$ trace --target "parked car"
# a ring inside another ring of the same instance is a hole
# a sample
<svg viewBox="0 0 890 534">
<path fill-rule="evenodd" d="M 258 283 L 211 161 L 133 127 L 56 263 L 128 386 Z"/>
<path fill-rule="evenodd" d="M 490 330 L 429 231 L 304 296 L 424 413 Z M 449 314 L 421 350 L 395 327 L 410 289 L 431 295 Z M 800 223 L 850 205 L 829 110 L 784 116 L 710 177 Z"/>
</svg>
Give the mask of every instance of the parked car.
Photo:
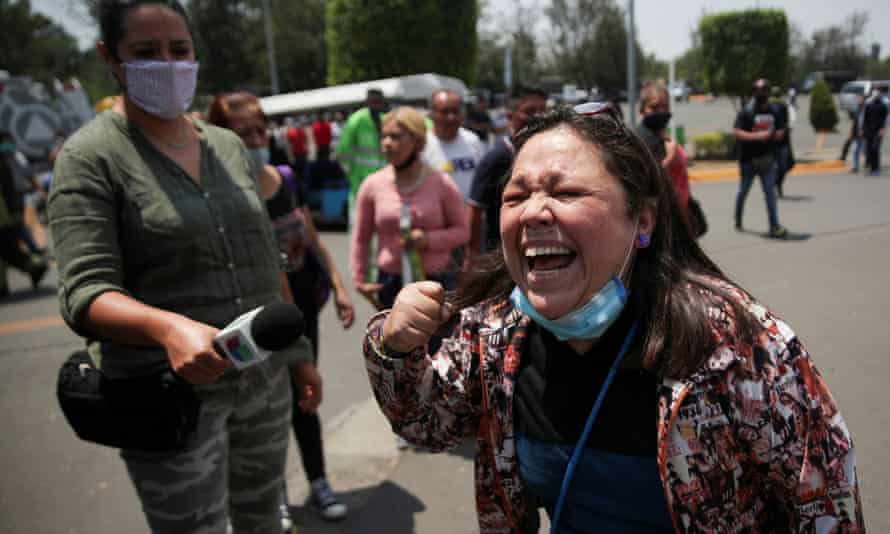
<svg viewBox="0 0 890 534">
<path fill-rule="evenodd" d="M 890 81 L 886 80 L 877 81 L 869 80 L 859 80 L 846 83 L 841 89 L 839 96 L 839 107 L 849 113 L 855 113 L 858 106 L 858 100 L 860 96 L 868 96 L 875 87 L 881 88 L 883 91 L 887 91 L 890 86 Z"/>
<path fill-rule="evenodd" d="M 811 91 L 817 80 L 824 80 L 828 85 L 833 94 L 839 92 L 844 84 L 857 79 L 857 73 L 853 71 L 813 71 L 808 74 L 803 81 L 800 88 L 802 93 L 807 94 Z"/>
<path fill-rule="evenodd" d="M 692 88 L 685 82 L 676 82 L 671 85 L 669 89 L 672 99 L 676 101 L 688 101 L 691 93 L 692 95 Z"/>
</svg>

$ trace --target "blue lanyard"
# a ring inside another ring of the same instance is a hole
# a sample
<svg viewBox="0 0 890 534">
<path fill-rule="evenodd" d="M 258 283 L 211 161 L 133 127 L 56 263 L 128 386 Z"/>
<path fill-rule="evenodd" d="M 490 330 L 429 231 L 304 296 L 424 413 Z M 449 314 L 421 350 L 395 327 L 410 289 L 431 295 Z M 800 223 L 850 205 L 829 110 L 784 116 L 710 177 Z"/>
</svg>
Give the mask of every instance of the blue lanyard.
<svg viewBox="0 0 890 534">
<path fill-rule="evenodd" d="M 618 355 L 611 367 L 586 422 L 583 432 L 576 445 L 563 477 L 559 496 L 552 517 L 550 534 L 556 534 L 559 520 L 567 492 L 576 467 L 598 414 L 605 396 L 636 332 L 639 322 L 637 320 L 632 326 L 621 347 Z"/>
</svg>

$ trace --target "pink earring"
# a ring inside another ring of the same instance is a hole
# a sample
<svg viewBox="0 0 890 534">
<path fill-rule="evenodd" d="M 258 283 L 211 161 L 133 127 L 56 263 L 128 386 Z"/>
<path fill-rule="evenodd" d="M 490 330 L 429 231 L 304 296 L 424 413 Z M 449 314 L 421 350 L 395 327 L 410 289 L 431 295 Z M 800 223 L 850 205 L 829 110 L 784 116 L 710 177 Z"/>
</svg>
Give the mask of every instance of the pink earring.
<svg viewBox="0 0 890 534">
<path fill-rule="evenodd" d="M 638 244 L 638 248 L 645 248 L 649 246 L 650 242 L 650 236 L 646 233 L 640 233 L 637 238 Z"/>
</svg>

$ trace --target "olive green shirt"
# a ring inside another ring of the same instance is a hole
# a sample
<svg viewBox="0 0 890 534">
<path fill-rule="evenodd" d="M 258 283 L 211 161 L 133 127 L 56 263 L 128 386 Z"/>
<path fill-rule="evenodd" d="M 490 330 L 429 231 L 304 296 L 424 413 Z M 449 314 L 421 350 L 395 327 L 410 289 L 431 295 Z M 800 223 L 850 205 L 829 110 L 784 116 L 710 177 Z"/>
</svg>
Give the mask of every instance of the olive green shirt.
<svg viewBox="0 0 890 534">
<path fill-rule="evenodd" d="M 168 363 L 162 347 L 137 347 L 100 339 L 82 326 L 85 312 L 94 298 L 106 291 L 119 291 L 147 304 L 220 328 L 247 311 L 280 299 L 280 257 L 266 210 L 257 187 L 245 146 L 233 132 L 195 121 L 200 134 L 200 184 L 190 177 L 182 168 L 154 147 L 134 124 L 114 111 L 106 111 L 82 128 L 66 142 L 55 164 L 53 185 L 48 202 L 50 227 L 60 275 L 59 292 L 62 317 L 73 330 L 87 338 L 88 350 L 108 376 L 131 376 L 153 371 Z M 291 360 L 312 357 L 308 352 L 294 347 L 281 357 Z"/>
</svg>

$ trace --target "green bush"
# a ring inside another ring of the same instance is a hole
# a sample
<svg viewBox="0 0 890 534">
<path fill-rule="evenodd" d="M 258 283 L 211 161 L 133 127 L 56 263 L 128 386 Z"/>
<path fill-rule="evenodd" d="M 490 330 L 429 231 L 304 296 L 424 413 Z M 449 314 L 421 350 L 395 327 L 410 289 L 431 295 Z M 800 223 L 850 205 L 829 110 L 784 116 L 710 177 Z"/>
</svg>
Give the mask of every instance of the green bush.
<svg viewBox="0 0 890 534">
<path fill-rule="evenodd" d="M 700 160 L 715 160 L 733 159 L 735 154 L 735 146 L 736 140 L 734 136 L 730 133 L 715 131 L 699 135 L 692 139 L 694 146 L 694 158 Z"/>
<path fill-rule="evenodd" d="M 816 131 L 833 131 L 838 122 L 838 116 L 834 101 L 829 87 L 824 80 L 818 79 L 814 85 L 810 95 L 810 111 L 809 116 L 811 124 Z"/>
</svg>

